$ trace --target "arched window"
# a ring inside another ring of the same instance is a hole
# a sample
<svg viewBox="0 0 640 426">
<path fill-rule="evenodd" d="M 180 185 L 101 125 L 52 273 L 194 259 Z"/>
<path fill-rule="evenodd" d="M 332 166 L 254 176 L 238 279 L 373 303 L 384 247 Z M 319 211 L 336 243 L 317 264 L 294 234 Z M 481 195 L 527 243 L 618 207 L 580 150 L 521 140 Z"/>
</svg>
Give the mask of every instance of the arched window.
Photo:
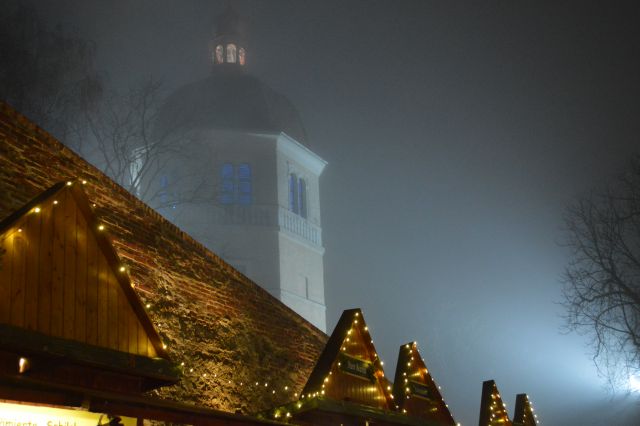
<svg viewBox="0 0 640 426">
<path fill-rule="evenodd" d="M 297 176 L 293 173 L 289 175 L 289 210 L 297 214 L 298 210 L 297 197 L 298 199 L 297 190 Z"/>
<path fill-rule="evenodd" d="M 307 218 L 306 191 L 306 183 L 304 179 L 300 178 L 298 180 L 298 213 L 302 218 Z"/>
<path fill-rule="evenodd" d="M 229 63 L 235 63 L 236 61 L 236 45 L 234 44 L 228 44 L 226 50 L 226 62 Z"/>
<path fill-rule="evenodd" d="M 289 175 L 288 190 L 289 188 L 289 210 L 296 214 L 297 214 L 304 218 L 307 218 L 307 188 L 306 181 L 302 178 L 293 173 Z"/>
<path fill-rule="evenodd" d="M 245 64 L 245 58 L 246 54 L 245 49 L 241 47 L 241 48 L 238 49 L 238 61 L 241 66 L 244 66 Z"/>
<path fill-rule="evenodd" d="M 223 50 L 224 50 L 222 45 L 217 45 L 215 48 L 215 55 L 214 60 L 216 64 L 219 64 L 224 62 L 224 54 Z"/>
</svg>

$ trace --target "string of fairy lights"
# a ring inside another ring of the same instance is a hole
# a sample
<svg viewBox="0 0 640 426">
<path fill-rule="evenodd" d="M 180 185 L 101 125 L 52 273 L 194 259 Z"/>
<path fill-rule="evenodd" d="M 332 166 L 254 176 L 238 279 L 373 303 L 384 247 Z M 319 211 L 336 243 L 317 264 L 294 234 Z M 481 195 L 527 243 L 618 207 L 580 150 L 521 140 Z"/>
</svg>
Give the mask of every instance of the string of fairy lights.
<svg viewBox="0 0 640 426">
<path fill-rule="evenodd" d="M 304 405 L 304 400 L 324 396 L 332 380 L 333 370 L 337 367 L 341 367 L 341 361 L 335 360 L 330 368 L 328 373 L 323 379 L 320 387 L 309 393 L 301 395 L 300 400 L 294 403 L 273 410 L 272 415 L 274 419 L 289 418 L 293 415 L 290 412 L 300 410 Z M 403 414 L 408 414 L 406 409 L 400 407 L 395 398 L 391 384 L 385 379 L 383 368 L 384 363 L 380 358 L 374 348 L 370 347 L 373 351 L 372 356 L 375 370 L 374 375 L 378 384 L 389 402 L 389 406 Z M 360 313 L 356 311 L 353 315 L 351 326 L 347 332 L 341 345 L 341 351 L 345 354 L 348 350 L 347 344 L 352 343 L 352 336 L 357 327 L 358 332 L 363 336 L 364 342 L 369 341 L 372 346 L 373 342 L 368 327 L 360 316 Z M 410 353 L 410 358 L 407 364 L 406 369 L 410 368 L 415 360 L 415 356 L 420 356 L 417 347 L 417 342 L 410 344 L 406 344 L 405 347 Z M 407 371 L 403 371 L 405 388 L 404 391 L 406 400 L 412 398 L 412 394 L 411 389 L 407 386 L 409 379 L 407 375 Z M 435 386 L 441 391 L 442 387 L 436 384 L 432 377 L 428 376 Z M 424 373 L 428 375 L 428 371 L 425 366 Z M 448 409 L 448 406 L 442 398 L 443 403 Z M 460 426 L 460 422 L 455 425 Z"/>
<path fill-rule="evenodd" d="M 223 374 L 219 377 L 218 373 L 211 374 L 209 371 L 199 372 L 194 368 L 195 364 L 191 366 L 183 360 L 180 364 L 183 375 L 192 378 L 200 378 L 204 380 L 210 380 L 219 384 L 236 385 L 243 387 L 247 387 L 262 391 L 272 395 L 285 395 L 290 397 L 297 398 L 298 394 L 291 386 L 287 385 L 280 387 L 274 385 L 270 385 L 268 381 L 261 382 L 243 381 L 234 380 L 232 377 L 222 378 Z M 137 287 L 128 274 L 128 269 L 124 263 L 120 261 L 117 270 L 124 275 L 132 288 Z M 35 214 L 42 214 L 48 203 L 44 201 L 30 209 L 28 213 Z M 24 225 L 18 225 L 4 235 L 6 238 L 15 234 L 23 234 L 25 231 Z M 107 232 L 107 225 L 98 219 L 97 224 L 95 229 L 101 233 Z M 54 195 L 50 204 L 52 208 L 58 208 L 62 205 L 59 199 Z M 148 312 L 152 311 L 153 306 L 150 302 L 142 304 Z M 168 349 L 168 343 L 162 340 L 161 344 L 163 349 Z M 66 186 L 71 187 L 75 181 L 67 181 Z M 78 181 L 83 185 L 87 184 L 86 180 Z M 98 206 L 92 202 L 91 207 L 94 209 Z"/>
<path fill-rule="evenodd" d="M 283 396 L 298 399 L 288 405 L 274 410 L 272 415 L 276 419 L 283 418 L 287 419 L 292 416 L 292 412 L 303 408 L 305 400 L 323 397 L 332 382 L 331 378 L 334 369 L 341 367 L 341 362 L 336 359 L 329 369 L 328 373 L 323 379 L 319 387 L 312 392 L 298 394 L 294 390 L 294 386 L 276 386 L 268 380 L 264 381 L 242 381 L 235 379 L 227 373 L 211 373 L 209 369 L 196 369 L 196 363 L 191 364 L 186 361 L 180 363 L 183 375 L 196 379 L 208 381 L 212 384 L 244 387 L 253 389 L 258 392 L 278 397 Z M 363 343 L 369 342 L 368 350 L 372 351 L 373 364 L 376 383 L 382 391 L 390 407 L 394 407 L 399 412 L 407 415 L 407 410 L 403 408 L 396 401 L 391 384 L 385 377 L 383 367 L 384 363 L 380 358 L 375 350 L 369 329 L 358 311 L 353 314 L 350 327 L 347 331 L 341 344 L 341 351 L 346 354 L 356 330 L 363 339 Z M 409 351 L 409 360 L 403 373 L 404 381 L 404 395 L 407 400 L 411 399 L 413 395 L 407 374 L 415 360 L 415 356 L 419 356 L 424 368 L 419 367 L 416 374 L 425 373 L 426 381 L 431 380 L 438 390 L 442 390 L 429 373 L 420 356 L 416 341 L 405 345 L 405 349 Z M 506 405 L 502 400 L 494 382 L 489 406 L 490 416 L 490 424 L 510 424 L 506 409 Z M 534 412 L 533 406 L 527 396 L 525 402 L 524 419 L 525 425 L 530 416 L 534 424 L 538 424 L 537 416 Z M 131 287 L 135 286 L 128 273 L 128 269 L 125 264 L 119 261 L 118 271 L 124 274 Z M 106 231 L 106 224 L 97 219 L 96 230 L 101 233 Z M 41 213 L 44 207 L 42 203 L 32 208 L 30 212 L 36 214 Z M 151 312 L 154 306 L 150 303 L 143 303 L 144 308 Z M 51 204 L 54 209 L 61 203 L 54 197 Z M 15 232 L 22 233 L 24 228 L 20 226 L 14 228 Z M 448 410 L 448 406 L 438 391 L 438 396 Z M 161 345 L 164 350 L 168 349 L 167 343 L 162 340 Z M 72 186 L 75 181 L 67 181 L 65 186 Z M 83 185 L 87 184 L 87 180 L 80 180 Z M 93 203 L 92 208 L 97 206 Z"/>
<path fill-rule="evenodd" d="M 431 382 L 437 389 L 436 396 L 444 405 L 449 415 L 451 416 L 451 414 L 448 410 L 449 406 L 444 399 L 441 394 L 442 387 L 436 383 L 435 379 L 430 374 L 424 363 L 424 362 L 417 346 L 417 342 L 415 342 L 405 344 L 404 348 L 408 353 L 409 360 L 406 365 L 406 370 L 410 369 L 415 362 L 417 365 L 415 371 L 412 375 L 417 375 L 427 387 Z M 411 398 L 412 394 L 411 388 L 409 385 L 409 376 L 407 375 L 407 371 L 403 371 L 403 383 L 405 396 L 407 400 Z M 415 356 L 419 357 L 419 361 L 416 361 Z M 406 413 L 406 411 L 403 407 L 403 412 Z M 436 405 L 435 410 L 439 409 Z M 457 425 L 461 425 L 458 422 Z"/>
<path fill-rule="evenodd" d="M 502 401 L 500 394 L 495 383 L 493 383 L 493 387 L 490 395 L 491 399 L 488 407 L 489 411 L 489 425 L 492 426 L 496 425 L 512 424 L 508 416 L 506 403 Z M 521 424 L 525 425 L 532 423 L 536 425 L 539 423 L 532 404 L 527 395 L 525 395 L 524 409 L 522 415 L 522 419 Z"/>
<path fill-rule="evenodd" d="M 503 402 L 494 383 L 493 388 L 491 395 L 491 400 L 489 405 L 490 417 L 490 424 L 510 423 L 509 420 L 506 408 L 506 403 Z"/>
</svg>

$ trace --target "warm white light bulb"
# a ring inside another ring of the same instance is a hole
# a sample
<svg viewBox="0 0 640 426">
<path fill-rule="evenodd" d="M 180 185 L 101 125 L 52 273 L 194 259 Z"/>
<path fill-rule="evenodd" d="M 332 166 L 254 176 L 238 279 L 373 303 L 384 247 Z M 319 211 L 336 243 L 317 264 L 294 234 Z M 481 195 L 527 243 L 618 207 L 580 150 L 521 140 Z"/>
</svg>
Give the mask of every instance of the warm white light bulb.
<svg viewBox="0 0 640 426">
<path fill-rule="evenodd" d="M 23 373 L 27 371 L 29 366 L 29 363 L 27 359 L 22 357 L 19 359 L 18 367 L 19 365 L 19 373 Z"/>
</svg>

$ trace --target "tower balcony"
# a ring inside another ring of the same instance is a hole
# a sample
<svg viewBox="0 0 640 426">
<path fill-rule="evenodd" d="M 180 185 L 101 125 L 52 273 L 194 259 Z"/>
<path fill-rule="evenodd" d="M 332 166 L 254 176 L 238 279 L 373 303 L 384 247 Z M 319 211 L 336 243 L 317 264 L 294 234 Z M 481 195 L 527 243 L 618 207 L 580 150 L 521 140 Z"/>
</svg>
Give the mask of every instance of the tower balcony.
<svg viewBox="0 0 640 426">
<path fill-rule="evenodd" d="M 297 214 L 282 207 L 279 207 L 278 216 L 278 224 L 280 229 L 290 234 L 306 243 L 318 248 L 322 247 L 321 227 L 311 223 L 306 219 Z"/>
</svg>

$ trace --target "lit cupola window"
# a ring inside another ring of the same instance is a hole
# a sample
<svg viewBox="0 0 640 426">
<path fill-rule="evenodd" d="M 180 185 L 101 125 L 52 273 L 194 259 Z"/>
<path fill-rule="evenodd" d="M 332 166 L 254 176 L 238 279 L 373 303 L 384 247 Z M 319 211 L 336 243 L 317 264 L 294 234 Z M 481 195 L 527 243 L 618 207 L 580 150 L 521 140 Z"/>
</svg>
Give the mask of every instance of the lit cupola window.
<svg viewBox="0 0 640 426">
<path fill-rule="evenodd" d="M 245 49 L 241 47 L 238 51 L 238 61 L 241 66 L 244 66 L 245 64 L 246 54 Z"/>
<path fill-rule="evenodd" d="M 236 45 L 231 43 L 227 45 L 226 50 L 226 62 L 229 63 L 236 63 Z"/>
<path fill-rule="evenodd" d="M 214 61 L 216 64 L 220 64 L 224 62 L 224 50 L 222 45 L 217 45 L 215 49 L 215 54 Z"/>
</svg>

